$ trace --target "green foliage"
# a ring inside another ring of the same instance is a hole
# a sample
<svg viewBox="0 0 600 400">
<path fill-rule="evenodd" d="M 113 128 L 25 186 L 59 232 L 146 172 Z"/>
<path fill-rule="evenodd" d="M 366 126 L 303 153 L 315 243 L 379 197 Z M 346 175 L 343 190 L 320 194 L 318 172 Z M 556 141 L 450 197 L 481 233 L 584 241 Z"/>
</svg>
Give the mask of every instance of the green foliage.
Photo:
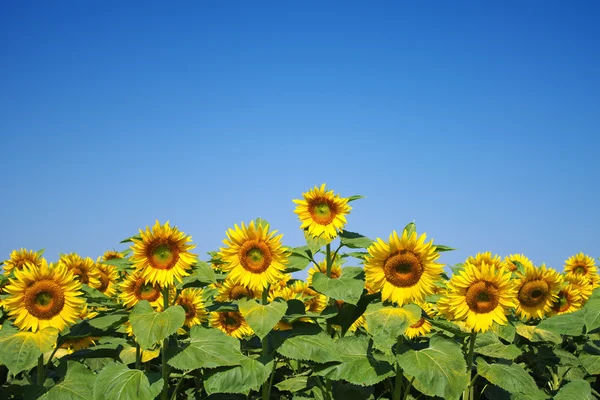
<svg viewBox="0 0 600 400">
<path fill-rule="evenodd" d="M 208 284 L 214 283 L 217 281 L 216 276 L 213 269 L 208 263 L 201 261 L 197 261 L 194 266 L 190 275 L 186 277 L 177 285 L 177 289 L 181 290 L 185 288 L 192 287 L 203 287 Z"/>
<path fill-rule="evenodd" d="M 287 303 L 281 299 L 277 299 L 269 304 L 265 305 L 258 304 L 254 299 L 243 299 L 238 301 L 238 307 L 243 316 L 248 324 L 253 330 L 258 337 L 262 340 L 273 328 L 281 319 L 285 314 L 288 307 Z"/>
<path fill-rule="evenodd" d="M 529 375 L 522 366 L 514 363 L 506 364 L 499 363 L 489 364 L 482 358 L 477 358 L 477 373 L 493 384 L 503 389 L 512 394 L 527 396 L 534 399 L 545 399 L 547 397 L 537 386 L 532 376 Z"/>
<path fill-rule="evenodd" d="M 200 368 L 212 368 L 224 366 L 232 366 L 239 365 L 242 357 L 238 340 L 232 337 L 226 335 L 221 331 L 214 329 L 209 329 L 198 326 L 193 326 L 190 332 L 190 342 L 182 351 L 169 360 L 169 365 L 181 370 L 192 370 Z"/>
<path fill-rule="evenodd" d="M 163 380 L 154 375 L 147 375 L 142 371 L 128 368 L 125 364 L 113 362 L 104 367 L 97 377 L 93 387 L 93 400 L 127 400 L 154 399 L 160 392 L 163 386 Z"/>
<path fill-rule="evenodd" d="M 259 359 L 247 357 L 242 357 L 238 360 L 240 365 L 228 368 L 218 368 L 208 372 L 206 378 L 204 385 L 207 394 L 220 393 L 246 393 L 251 390 L 257 390 L 268 378 L 273 368 L 273 360 L 264 363 Z"/>
<path fill-rule="evenodd" d="M 36 332 L 20 331 L 11 324 L 5 322 L 0 334 L 0 363 L 6 365 L 10 373 L 15 375 L 22 371 L 26 371 L 36 366 L 39 358 L 42 354 L 51 351 L 57 340 L 58 334 L 58 330 L 54 328 L 45 328 Z"/>
<path fill-rule="evenodd" d="M 574 336 L 579 336 L 583 334 L 584 322 L 584 313 L 582 309 L 575 312 L 554 316 L 541 321 L 536 328 L 537 331 L 543 330 L 559 334 Z"/>
<path fill-rule="evenodd" d="M 590 298 L 583 308 L 584 316 L 584 321 L 587 333 L 592 333 L 596 332 L 600 330 L 600 288 L 596 288 L 592 294 Z"/>
<path fill-rule="evenodd" d="M 396 342 L 398 337 L 403 334 L 408 327 L 418 321 L 421 317 L 422 309 L 414 304 L 410 304 L 399 308 L 386 307 L 381 303 L 375 303 L 369 305 L 366 309 L 365 316 L 369 332 L 372 336 L 375 346 L 383 351 L 389 351 Z"/>
<path fill-rule="evenodd" d="M 290 359 L 295 360 L 313 361 L 319 363 L 324 363 L 337 361 L 341 361 L 339 354 L 337 353 L 335 343 L 331 337 L 324 332 L 312 335 L 299 335 L 288 338 L 283 343 L 277 350 L 279 354 Z"/>
<path fill-rule="evenodd" d="M 523 353 L 516 345 L 506 345 L 500 341 L 498 337 L 492 332 L 490 331 L 476 336 L 475 353 L 490 357 L 507 359 L 508 360 L 513 360 Z"/>
<path fill-rule="evenodd" d="M 148 349 L 153 348 L 154 344 L 173 334 L 184 325 L 185 317 L 185 310 L 180 306 L 173 306 L 168 308 L 162 312 L 158 312 L 153 309 L 149 302 L 144 300 L 139 302 L 134 308 L 130 315 L 130 320 L 132 328 L 138 342 L 143 349 Z"/>
<path fill-rule="evenodd" d="M 559 391 L 554 398 L 554 400 L 594 400 L 592 393 L 590 384 L 587 381 L 579 379 L 581 380 L 574 380 L 568 383 L 563 387 Z"/>
<path fill-rule="evenodd" d="M 82 364 L 74 361 L 69 361 L 67 364 L 67 372 L 65 378 L 60 382 L 54 386 L 44 395 L 39 400 L 90 400 L 93 396 L 93 390 L 96 379 L 96 375 Z"/>
<path fill-rule="evenodd" d="M 364 286 L 364 270 L 359 267 L 346 267 L 342 269 L 342 273 L 340 277 L 336 279 L 329 278 L 324 274 L 320 272 L 316 272 L 313 277 L 312 285 L 315 290 L 327 296 L 337 300 L 342 300 L 345 302 L 356 305 L 360 299 Z"/>
<path fill-rule="evenodd" d="M 341 244 L 349 248 L 356 249 L 365 249 L 369 247 L 374 241 L 360 234 L 343 230 L 339 234 Z"/>
</svg>

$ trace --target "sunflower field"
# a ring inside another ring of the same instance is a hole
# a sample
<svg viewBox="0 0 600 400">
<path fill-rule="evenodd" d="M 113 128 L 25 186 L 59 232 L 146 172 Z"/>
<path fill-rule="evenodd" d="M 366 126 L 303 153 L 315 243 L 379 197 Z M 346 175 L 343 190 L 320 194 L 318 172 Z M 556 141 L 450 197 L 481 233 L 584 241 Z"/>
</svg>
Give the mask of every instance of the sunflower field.
<svg viewBox="0 0 600 400">
<path fill-rule="evenodd" d="M 600 278 L 594 258 L 582 253 L 567 258 L 562 274 L 544 265 L 535 265 L 522 253 L 502 258 L 489 252 L 475 254 L 459 265 L 444 266 L 441 253 L 453 250 L 418 233 L 414 222 L 377 240 L 344 229 L 353 203 L 362 196 L 342 197 L 323 185 L 311 189 L 293 202 L 307 244 L 292 248 L 284 245 L 283 238 L 266 220 L 258 219 L 230 227 L 225 233 L 222 247 L 200 259 L 190 236 L 168 223 L 154 225 L 123 241 L 125 251 L 109 250 L 96 260 L 73 253 L 60 255 L 56 262 L 47 262 L 42 251 L 14 250 L 0 268 L 0 399 L 83 399 L 88 400 L 165 399 L 469 399 L 537 399 L 580 400 L 600 398 Z M 306 280 L 293 279 L 292 273 L 306 270 Z"/>
</svg>

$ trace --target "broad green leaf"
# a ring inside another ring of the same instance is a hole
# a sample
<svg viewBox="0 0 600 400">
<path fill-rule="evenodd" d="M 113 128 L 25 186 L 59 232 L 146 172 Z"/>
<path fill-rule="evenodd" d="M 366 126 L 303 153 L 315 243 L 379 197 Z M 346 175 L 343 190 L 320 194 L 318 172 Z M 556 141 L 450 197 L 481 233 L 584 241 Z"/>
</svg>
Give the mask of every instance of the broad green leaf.
<svg viewBox="0 0 600 400">
<path fill-rule="evenodd" d="M 509 360 L 513 360 L 523 353 L 516 345 L 506 345 L 501 342 L 495 334 L 490 331 L 483 334 L 477 335 L 474 350 L 477 353 L 490 357 L 501 358 Z"/>
<path fill-rule="evenodd" d="M 207 263 L 202 261 L 197 261 L 193 268 L 191 275 L 184 278 L 177 286 L 178 289 L 183 289 L 189 287 L 203 287 L 211 283 L 215 283 L 217 280 L 214 271 L 211 266 Z"/>
<path fill-rule="evenodd" d="M 293 253 L 288 256 L 288 263 L 286 264 L 286 268 L 285 273 L 290 273 L 304 270 L 309 264 L 311 262 L 310 259 L 305 256 L 298 255 L 298 254 Z"/>
<path fill-rule="evenodd" d="M 185 317 L 185 310 L 180 306 L 173 306 L 168 308 L 162 312 L 158 312 L 153 309 L 149 302 L 144 300 L 138 303 L 134 308 L 130 315 L 130 320 L 132 328 L 138 342 L 143 349 L 150 349 L 158 342 L 173 334 L 184 325 Z"/>
<path fill-rule="evenodd" d="M 469 377 L 466 371 L 467 367 L 461 347 L 453 340 L 436 333 L 431 339 L 429 347 L 418 351 L 410 350 L 403 354 L 396 356 L 399 364 L 405 374 L 414 377 L 413 385 L 416 389 L 429 396 L 437 396 L 447 399 L 458 399 L 469 383 Z"/>
<path fill-rule="evenodd" d="M 329 319 L 335 317 L 337 314 L 337 308 L 333 307 L 328 307 L 324 309 L 321 313 L 311 312 L 306 312 L 304 305 L 302 301 L 297 299 L 287 300 L 288 308 L 284 317 L 283 316 L 283 320 L 288 323 L 293 323 L 297 321 L 301 320 L 305 318 L 318 319 Z"/>
<path fill-rule="evenodd" d="M 307 386 L 308 380 L 308 376 L 297 376 L 284 380 L 273 386 L 277 387 L 281 391 L 288 391 L 293 393 L 305 389 Z"/>
<path fill-rule="evenodd" d="M 239 365 L 242 357 L 240 350 L 240 342 L 235 338 L 229 336 L 217 329 L 209 329 L 198 326 L 193 326 L 190 332 L 190 342 L 182 351 L 170 359 L 168 363 L 175 368 L 182 370 L 191 370 L 199 368 L 210 368 Z"/>
<path fill-rule="evenodd" d="M 579 310 L 575 312 L 554 316 L 541 321 L 536 328 L 536 330 L 543 330 L 563 335 L 578 336 L 583 335 L 584 321 L 584 317 L 583 310 Z"/>
<path fill-rule="evenodd" d="M 115 258 L 113 259 L 100 261 L 101 264 L 112 266 L 119 267 L 118 269 L 126 269 L 130 268 L 133 264 L 133 262 L 126 258 Z"/>
<path fill-rule="evenodd" d="M 358 195 L 354 195 L 349 197 L 348 196 L 347 201 L 350 202 L 354 201 L 356 200 L 365 198 L 365 196 Z"/>
<path fill-rule="evenodd" d="M 591 333 L 599 330 L 600 326 L 600 288 L 596 288 L 592 295 L 583 308 L 584 316 L 584 321 L 587 333 Z"/>
<path fill-rule="evenodd" d="M 300 335 L 291 337 L 285 340 L 281 346 L 277 350 L 282 356 L 295 360 L 314 361 L 312 362 L 323 363 L 337 361 L 341 361 L 337 353 L 335 343 L 331 337 L 324 332 L 314 335 Z"/>
<path fill-rule="evenodd" d="M 492 326 L 492 331 L 496 333 L 499 337 L 510 343 L 513 343 L 515 338 L 516 332 L 515 326 L 510 322 L 505 325 L 501 325 L 495 322 Z"/>
<path fill-rule="evenodd" d="M 546 398 L 542 391 L 538 389 L 537 385 L 533 378 L 518 364 L 503 364 L 497 363 L 493 364 L 489 364 L 482 358 L 477 358 L 477 372 L 483 377 L 493 384 L 500 387 L 512 394 L 534 396 L 534 398 Z"/>
<path fill-rule="evenodd" d="M 136 240 L 142 240 L 141 235 L 138 234 L 122 240 L 120 243 L 125 243 L 134 242 L 134 238 Z"/>
<path fill-rule="evenodd" d="M 333 380 L 343 380 L 356 385 L 363 386 L 372 386 L 383 380 L 387 377 L 395 375 L 393 368 L 389 363 L 375 359 L 369 352 L 369 338 L 366 336 L 348 336 L 342 338 L 336 342 L 337 352 L 342 363 L 332 363 L 322 366 L 316 366 L 314 370 L 314 374 Z"/>
<path fill-rule="evenodd" d="M 307 229 L 305 229 L 304 234 L 308 247 L 312 254 L 316 254 L 321 248 L 332 242 L 334 238 L 330 238 L 322 236 L 318 237 L 313 237 L 309 234 Z"/>
<path fill-rule="evenodd" d="M 528 339 L 533 342 L 548 342 L 556 344 L 562 343 L 562 338 L 560 334 L 537 328 L 536 326 L 526 325 L 522 323 L 516 323 L 515 326 L 517 334 Z"/>
<path fill-rule="evenodd" d="M 359 267 L 346 267 L 342 269 L 342 273 L 340 277 L 336 279 L 329 278 L 324 274 L 320 272 L 316 272 L 313 276 L 312 285 L 315 290 L 329 297 L 356 305 L 360 299 L 364 286 L 364 270 Z"/>
<path fill-rule="evenodd" d="M 364 314 L 366 319 L 366 329 L 371 334 L 376 347 L 384 351 L 390 351 L 392 346 L 396 344 L 398 336 L 403 335 L 408 327 L 419 321 L 422 311 L 417 305 L 411 304 L 400 307 L 385 306 L 381 303 L 374 303 L 368 305 Z"/>
<path fill-rule="evenodd" d="M 594 400 L 592 393 L 590 384 L 584 380 L 575 380 L 568 383 L 560 389 L 558 393 L 554 396 L 554 400 Z"/>
<path fill-rule="evenodd" d="M 88 321 L 89 325 L 94 328 L 103 330 L 116 327 L 120 325 L 127 320 L 128 314 L 124 312 L 118 312 L 104 316 L 93 318 Z"/>
<path fill-rule="evenodd" d="M 580 361 L 573 353 L 556 347 L 553 351 L 554 355 L 560 359 L 560 366 L 569 367 L 577 367 L 581 365 Z"/>
<path fill-rule="evenodd" d="M 579 360 L 581 364 L 590 375 L 600 375 L 600 355 L 593 355 L 584 353 L 579 356 Z"/>
<path fill-rule="evenodd" d="M 340 232 L 339 231 L 340 243 L 349 248 L 358 249 L 362 248 L 367 249 L 374 241 L 370 239 L 357 233 L 346 231 L 344 230 Z"/>
<path fill-rule="evenodd" d="M 90 400 L 93 396 L 93 389 L 96 378 L 96 375 L 82 364 L 74 361 L 68 361 L 66 375 L 63 381 L 54 386 L 44 395 L 39 400 Z"/>
<path fill-rule="evenodd" d="M 130 346 L 123 349 L 119 354 L 119 359 L 125 364 L 131 364 L 135 363 L 136 359 L 136 348 Z M 154 350 L 141 350 L 141 362 L 144 363 L 156 358 L 160 355 L 160 349 Z"/>
<path fill-rule="evenodd" d="M 238 307 L 243 316 L 248 324 L 253 330 L 258 337 L 262 340 L 273 328 L 281 319 L 285 314 L 288 307 L 287 303 L 281 299 L 277 299 L 269 304 L 265 305 L 258 304 L 254 299 L 243 299 L 238 301 Z"/>
<path fill-rule="evenodd" d="M 267 380 L 273 369 L 273 361 L 271 360 L 264 365 L 260 360 L 247 357 L 240 358 L 240 365 L 228 368 L 219 368 L 206 372 L 207 376 L 204 382 L 204 388 L 209 395 L 215 393 L 246 393 L 251 390 L 257 390 Z"/>
<path fill-rule="evenodd" d="M 20 331 L 10 323 L 5 322 L 2 331 L 0 331 L 0 364 L 4 364 L 8 368 L 10 373 L 15 375 L 22 371 L 26 371 L 36 366 L 40 355 L 52 350 L 58 338 L 58 329 L 49 327 L 35 332 L 24 331 Z"/>
<path fill-rule="evenodd" d="M 160 393 L 163 387 L 163 380 L 159 379 L 151 384 L 149 379 L 143 371 L 139 370 L 129 369 L 126 365 L 119 363 L 113 362 L 106 365 L 101 371 L 97 377 L 93 389 L 93 400 L 152 400 Z"/>
</svg>

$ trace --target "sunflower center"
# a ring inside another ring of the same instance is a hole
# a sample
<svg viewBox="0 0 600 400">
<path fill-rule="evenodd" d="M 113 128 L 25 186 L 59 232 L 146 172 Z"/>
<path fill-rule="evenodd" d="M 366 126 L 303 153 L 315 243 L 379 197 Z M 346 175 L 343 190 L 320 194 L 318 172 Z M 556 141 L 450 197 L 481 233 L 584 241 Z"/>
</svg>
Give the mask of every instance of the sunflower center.
<svg viewBox="0 0 600 400">
<path fill-rule="evenodd" d="M 65 303 L 65 297 L 63 288 L 53 280 L 46 279 L 34 282 L 31 286 L 26 289 L 23 300 L 24 305 L 28 312 L 35 317 L 41 319 L 50 319 L 61 312 Z"/>
<path fill-rule="evenodd" d="M 271 253 L 269 248 L 263 241 L 255 240 L 249 240 L 244 243 L 241 248 L 239 253 L 241 266 L 248 271 L 254 273 L 259 274 L 268 269 L 272 261 Z"/>
<path fill-rule="evenodd" d="M 229 296 L 230 300 L 237 300 L 243 297 L 250 297 L 248 289 L 242 286 L 234 286 L 229 293 Z"/>
<path fill-rule="evenodd" d="M 234 331 L 240 327 L 242 322 L 240 317 L 234 312 L 224 312 L 222 313 L 221 314 L 221 325 L 229 332 Z"/>
<path fill-rule="evenodd" d="M 511 259 L 507 264 L 507 269 L 512 272 L 516 271 L 517 270 L 517 266 Z"/>
<path fill-rule="evenodd" d="M 337 214 L 337 210 L 334 204 L 326 199 L 317 199 L 313 204 L 309 206 L 309 210 L 313 220 L 317 223 L 321 225 L 327 225 L 331 223 Z"/>
<path fill-rule="evenodd" d="M 477 281 L 468 288 L 465 295 L 467 304 L 470 309 L 476 313 L 488 313 L 495 309 L 499 303 L 499 290 L 493 283 L 485 281 Z"/>
<path fill-rule="evenodd" d="M 194 306 L 186 299 L 187 300 L 183 300 L 179 301 L 179 305 L 185 310 L 185 315 L 186 319 L 193 318 L 196 314 L 196 310 Z"/>
<path fill-rule="evenodd" d="M 555 311 L 559 312 L 563 312 L 567 310 L 570 306 L 570 303 L 568 297 L 563 293 L 559 293 L 559 297 L 558 300 L 553 307 Z"/>
<path fill-rule="evenodd" d="M 100 269 L 98 270 L 100 281 L 100 287 L 97 289 L 101 292 L 105 292 L 108 287 L 110 282 L 108 275 L 105 272 Z"/>
<path fill-rule="evenodd" d="M 546 298 L 549 288 L 547 282 L 543 280 L 535 280 L 524 283 L 518 293 L 518 299 L 521 304 L 525 306 L 531 307 L 535 307 L 541 303 L 545 302 Z"/>
<path fill-rule="evenodd" d="M 586 270 L 584 266 L 578 266 L 574 268 L 573 271 L 576 274 L 585 274 L 586 272 Z"/>
<path fill-rule="evenodd" d="M 398 287 L 410 287 L 418 283 L 423 272 L 423 268 L 419 259 L 415 254 L 407 250 L 403 250 L 386 259 L 383 268 L 387 281 Z"/>
<path fill-rule="evenodd" d="M 176 244 L 171 241 L 165 240 L 160 240 L 149 245 L 147 254 L 150 264 L 154 268 L 164 270 L 168 270 L 174 267 L 177 263 L 179 259 L 179 250 Z"/>
<path fill-rule="evenodd" d="M 135 285 L 134 290 L 135 295 L 138 300 L 146 300 L 150 302 L 156 301 L 160 296 L 160 289 L 157 284 L 153 284 L 146 282 L 142 279 L 138 279 Z"/>
<path fill-rule="evenodd" d="M 87 273 L 88 272 L 84 270 L 79 267 L 75 267 L 72 271 L 74 275 L 79 277 L 80 282 L 84 284 L 89 284 L 89 277 Z"/>
</svg>

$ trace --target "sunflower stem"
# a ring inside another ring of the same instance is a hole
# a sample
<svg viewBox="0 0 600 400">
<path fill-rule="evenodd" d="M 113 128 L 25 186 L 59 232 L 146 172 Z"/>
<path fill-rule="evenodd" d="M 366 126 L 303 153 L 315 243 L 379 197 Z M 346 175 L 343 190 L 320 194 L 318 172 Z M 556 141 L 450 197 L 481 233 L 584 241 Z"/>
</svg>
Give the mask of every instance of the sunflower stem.
<svg viewBox="0 0 600 400">
<path fill-rule="evenodd" d="M 326 246 L 326 274 L 329 279 L 331 276 L 331 272 L 333 261 L 331 258 L 331 245 L 329 242 Z"/>
<path fill-rule="evenodd" d="M 162 351 L 162 370 L 163 388 L 161 396 L 161 400 L 168 400 L 168 388 L 169 368 L 167 362 L 168 360 L 167 355 L 167 351 L 169 339 L 168 337 L 163 340 Z M 163 287 L 163 305 L 165 311 L 169 306 L 169 286 L 168 284 Z"/>
<path fill-rule="evenodd" d="M 136 357 L 135 368 L 137 369 L 141 369 L 141 349 L 139 344 L 136 339 Z"/>
<path fill-rule="evenodd" d="M 400 365 L 398 361 L 396 361 L 396 375 L 395 379 L 393 396 L 393 400 L 401 400 L 403 376 L 402 371 Z M 399 335 L 397 340 L 396 355 L 398 356 L 400 351 L 400 347 L 403 341 L 403 335 Z"/>
<path fill-rule="evenodd" d="M 270 394 L 272 381 L 273 380 L 268 378 L 262 386 L 262 399 L 267 400 L 270 398 Z M 269 354 L 269 338 L 268 333 L 262 340 L 262 357 L 266 360 Z M 268 295 L 270 287 L 269 283 L 266 288 L 264 288 L 262 295 L 262 305 L 266 306 L 268 303 Z M 274 374 L 271 372 L 271 376 Z"/>
<path fill-rule="evenodd" d="M 469 377 L 471 377 L 472 373 L 473 360 L 474 356 L 474 349 L 476 338 L 477 332 L 472 332 L 469 337 L 469 349 L 467 355 L 467 372 Z M 474 382 L 474 379 L 472 379 L 463 393 L 463 400 L 472 400 L 472 390 Z"/>
<path fill-rule="evenodd" d="M 409 396 L 410 392 L 413 382 L 415 379 L 415 377 L 413 377 L 409 382 L 407 386 L 407 389 L 405 391 L 405 395 L 404 393 L 403 400 L 409 399 L 408 398 L 408 394 Z"/>
<path fill-rule="evenodd" d="M 37 379 L 36 383 L 40 386 L 43 386 L 44 374 L 44 364 L 43 355 L 44 354 L 40 355 L 38 359 L 37 374 Z"/>
<path fill-rule="evenodd" d="M 51 354 L 45 367 L 44 368 L 44 376 L 46 376 L 49 368 L 51 364 L 52 359 L 56 353 L 59 347 L 56 345 Z"/>
</svg>

